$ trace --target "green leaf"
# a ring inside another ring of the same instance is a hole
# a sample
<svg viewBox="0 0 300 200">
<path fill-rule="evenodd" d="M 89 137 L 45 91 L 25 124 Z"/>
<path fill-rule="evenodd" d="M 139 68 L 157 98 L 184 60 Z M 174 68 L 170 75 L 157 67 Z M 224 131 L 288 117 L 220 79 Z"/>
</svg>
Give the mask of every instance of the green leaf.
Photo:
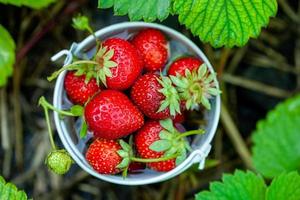
<svg viewBox="0 0 300 200">
<path fill-rule="evenodd" d="M 85 120 L 83 120 L 82 126 L 80 132 L 80 138 L 84 138 L 87 134 L 88 128 L 88 126 Z"/>
<path fill-rule="evenodd" d="M 287 174 L 283 174 L 279 176 L 274 179 L 269 187 L 268 187 L 266 195 L 266 200 L 299 200 L 300 196 L 300 177 L 299 173 L 295 172 L 292 172 Z"/>
<path fill-rule="evenodd" d="M 1 200 L 9 200 L 13 199 L 20 200 L 26 200 L 28 199 L 26 193 L 23 191 L 18 191 L 18 190 L 15 185 L 14 185 L 10 183 L 6 183 L 4 179 L 0 176 L 0 194 Z"/>
<path fill-rule="evenodd" d="M 70 112 L 76 116 L 82 116 L 84 112 L 84 108 L 82 106 L 78 105 L 75 105 L 71 107 Z"/>
<path fill-rule="evenodd" d="M 98 8 L 109 8 L 113 6 L 114 2 L 114 0 L 98 0 Z"/>
<path fill-rule="evenodd" d="M 249 0 L 174 0 L 173 7 L 174 12 L 179 15 L 179 21 L 192 31 L 193 35 L 198 35 L 202 41 L 208 42 L 215 47 L 227 46 L 225 47 L 242 46 L 246 44 L 250 37 L 258 37 L 262 27 L 267 26 L 270 17 L 276 15 L 277 9 L 277 0 L 255 0 L 257 1 Z"/>
<path fill-rule="evenodd" d="M 0 0 L 0 3 L 9 4 L 16 6 L 26 6 L 36 9 L 40 9 L 46 7 L 50 4 L 56 1 L 57 0 Z"/>
<path fill-rule="evenodd" d="M 115 15 L 124 15 L 128 14 L 131 21 L 141 20 L 142 19 L 145 21 L 151 22 L 156 20 L 157 19 L 161 21 L 167 18 L 171 10 L 171 0 L 140 0 L 136 1 L 130 0 L 98 0 L 98 7 L 101 8 L 108 8 L 113 6 Z"/>
<path fill-rule="evenodd" d="M 85 30 L 90 30 L 89 20 L 88 17 L 80 15 L 77 16 L 73 18 L 72 19 L 72 26 L 76 29 L 84 31 Z"/>
<path fill-rule="evenodd" d="M 13 66 L 15 62 L 15 44 L 13 39 L 7 30 L 0 24 L 0 87 L 5 85 L 7 82 L 7 78 L 12 75 L 13 71 Z"/>
<path fill-rule="evenodd" d="M 195 199 L 198 200 L 264 200 L 265 196 L 266 186 L 262 177 L 256 175 L 252 172 L 249 171 L 245 172 L 238 170 L 237 169 L 233 175 L 224 174 L 222 180 L 224 182 L 214 182 L 210 184 L 210 191 L 204 191 L 197 194 Z"/>
<path fill-rule="evenodd" d="M 162 152 L 168 150 L 171 146 L 172 145 L 170 141 L 168 140 L 159 140 L 154 142 L 148 147 L 152 150 L 158 152 Z"/>
<path fill-rule="evenodd" d="M 253 163 L 258 172 L 259 172 L 266 177 L 271 178 L 281 174 L 282 173 L 300 169 L 300 147 L 299 143 L 300 139 L 300 94 L 280 104 L 273 110 L 269 112 L 266 118 L 257 124 L 257 130 L 252 135 L 252 139 L 254 143 L 252 150 L 253 152 Z"/>
</svg>

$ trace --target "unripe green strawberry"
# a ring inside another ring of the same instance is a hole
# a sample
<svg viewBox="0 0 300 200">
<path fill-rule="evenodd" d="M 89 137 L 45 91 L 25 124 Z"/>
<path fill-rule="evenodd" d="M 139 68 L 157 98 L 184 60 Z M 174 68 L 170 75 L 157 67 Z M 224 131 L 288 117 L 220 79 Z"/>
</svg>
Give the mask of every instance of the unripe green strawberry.
<svg viewBox="0 0 300 200">
<path fill-rule="evenodd" d="M 45 161 L 45 163 L 51 171 L 52 171 L 57 174 L 62 175 L 69 171 L 70 168 L 73 163 L 73 161 L 69 154 L 66 150 L 62 149 L 60 150 L 54 150 L 49 153 Z"/>
</svg>

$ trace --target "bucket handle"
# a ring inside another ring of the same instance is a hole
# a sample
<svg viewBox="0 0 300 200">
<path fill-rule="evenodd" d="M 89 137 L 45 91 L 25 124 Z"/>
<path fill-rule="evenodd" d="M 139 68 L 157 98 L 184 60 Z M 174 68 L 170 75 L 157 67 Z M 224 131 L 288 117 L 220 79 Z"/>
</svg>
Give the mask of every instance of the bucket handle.
<svg viewBox="0 0 300 200">
<path fill-rule="evenodd" d="M 73 59 L 73 53 L 77 48 L 78 44 L 77 43 L 73 43 L 71 46 L 70 50 L 65 49 L 60 51 L 51 57 L 51 61 L 54 62 L 58 60 L 64 56 L 66 56 L 65 60 L 64 61 L 64 65 L 66 65 L 71 64 L 71 63 Z"/>
<path fill-rule="evenodd" d="M 199 165 L 198 169 L 200 170 L 204 169 L 205 165 L 205 162 L 206 158 L 208 155 L 211 149 L 211 145 L 208 143 L 209 144 L 205 144 L 201 149 L 197 149 L 193 151 L 191 156 L 192 156 L 191 164 L 195 163 L 199 163 Z"/>
</svg>

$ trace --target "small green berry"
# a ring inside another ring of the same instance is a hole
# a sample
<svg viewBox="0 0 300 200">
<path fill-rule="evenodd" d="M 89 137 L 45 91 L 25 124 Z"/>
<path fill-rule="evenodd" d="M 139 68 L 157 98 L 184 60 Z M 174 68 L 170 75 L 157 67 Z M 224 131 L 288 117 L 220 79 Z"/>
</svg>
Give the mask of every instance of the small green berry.
<svg viewBox="0 0 300 200">
<path fill-rule="evenodd" d="M 73 161 L 69 154 L 66 150 L 62 149 L 60 150 L 54 150 L 49 153 L 45 161 L 45 163 L 51 171 L 52 171 L 57 174 L 62 175 L 69 171 L 70 168 L 73 163 Z"/>
</svg>

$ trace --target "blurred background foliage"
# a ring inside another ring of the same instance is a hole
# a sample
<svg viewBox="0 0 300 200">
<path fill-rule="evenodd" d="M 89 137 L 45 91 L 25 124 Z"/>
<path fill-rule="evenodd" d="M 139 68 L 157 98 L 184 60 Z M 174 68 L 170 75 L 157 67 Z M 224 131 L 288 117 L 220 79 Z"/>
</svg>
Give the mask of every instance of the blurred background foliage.
<svg viewBox="0 0 300 200">
<path fill-rule="evenodd" d="M 6 86 L 0 89 L 0 120 L 1 125 L 0 174 L 8 181 L 15 183 L 20 189 L 24 189 L 29 197 L 36 199 L 108 199 L 112 200 L 117 199 L 167 199 L 172 200 L 193 199 L 196 192 L 207 189 L 210 181 L 219 180 L 224 172 L 233 172 L 236 168 L 243 169 L 254 169 L 251 148 L 253 144 L 251 137 L 256 128 L 256 124 L 258 120 L 265 118 L 267 112 L 273 109 L 280 102 L 300 92 L 300 1 L 294 0 L 278 0 L 279 7 L 276 18 L 272 18 L 267 29 L 263 29 L 258 39 L 251 39 L 246 46 L 239 48 L 224 48 L 214 49 L 208 44 L 204 44 L 178 23 L 177 17 L 170 16 L 162 23 L 179 31 L 191 38 L 206 54 L 217 72 L 223 92 L 222 97 L 222 112 L 219 127 L 213 142 L 213 148 L 205 170 L 199 172 L 196 165 L 181 175 L 162 183 L 144 186 L 130 187 L 111 184 L 95 179 L 74 165 L 66 176 L 58 176 L 48 171 L 44 164 L 44 160 L 50 147 L 47 135 L 47 129 L 41 108 L 37 107 L 38 98 L 43 95 L 52 100 L 54 84 L 47 82 L 46 77 L 60 65 L 49 62 L 50 57 L 59 50 L 68 48 L 75 41 L 81 41 L 86 35 L 81 32 L 76 32 L 71 26 L 71 20 L 73 16 L 80 12 L 90 17 L 93 28 L 97 30 L 108 25 L 130 20 L 126 17 L 113 16 L 113 9 L 99 10 L 96 1 L 78 0 L 60 0 L 43 9 L 35 10 L 25 7 L 0 4 L 0 24 L 10 32 L 15 41 L 16 57 L 13 74 Z M 56 143 L 62 146 L 56 134 Z M 297 131 L 296 127 L 288 127 Z M 285 116 L 285 111 L 280 114 Z"/>
</svg>

